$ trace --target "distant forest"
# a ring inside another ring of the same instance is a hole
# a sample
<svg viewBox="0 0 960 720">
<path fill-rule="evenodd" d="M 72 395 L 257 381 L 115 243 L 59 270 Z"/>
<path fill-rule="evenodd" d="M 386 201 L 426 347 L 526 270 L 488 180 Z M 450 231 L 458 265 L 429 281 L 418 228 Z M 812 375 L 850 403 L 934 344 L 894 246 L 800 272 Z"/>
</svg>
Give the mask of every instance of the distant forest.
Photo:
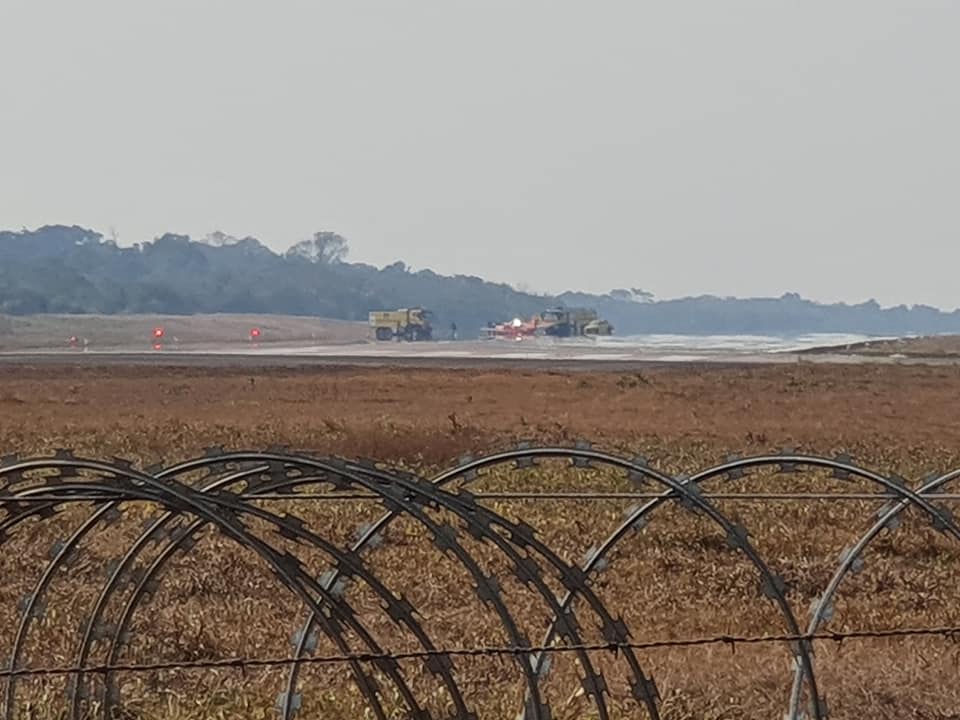
<svg viewBox="0 0 960 720">
<path fill-rule="evenodd" d="M 371 309 L 423 306 L 433 310 L 440 337 L 455 322 L 462 337 L 474 336 L 489 322 L 528 316 L 554 305 L 593 307 L 614 324 L 617 334 L 664 333 L 693 334 L 786 334 L 840 332 L 884 335 L 960 333 L 960 310 L 949 313 L 925 306 L 883 308 L 873 300 L 857 305 L 816 303 L 788 293 L 779 298 L 743 299 L 704 296 L 658 301 L 641 289 L 618 289 L 604 295 L 568 293 L 557 296 L 539 296 L 470 276 L 441 276 L 429 270 L 412 271 L 401 261 L 382 268 L 347 261 L 347 240 L 332 232 L 320 232 L 279 255 L 252 237 L 238 238 L 217 232 L 200 241 L 172 233 L 131 247 L 121 247 L 95 231 L 74 226 L 45 226 L 34 231 L 0 232 L 0 314 L 164 314 L 243 313 L 282 314 L 365 321 Z"/>
</svg>

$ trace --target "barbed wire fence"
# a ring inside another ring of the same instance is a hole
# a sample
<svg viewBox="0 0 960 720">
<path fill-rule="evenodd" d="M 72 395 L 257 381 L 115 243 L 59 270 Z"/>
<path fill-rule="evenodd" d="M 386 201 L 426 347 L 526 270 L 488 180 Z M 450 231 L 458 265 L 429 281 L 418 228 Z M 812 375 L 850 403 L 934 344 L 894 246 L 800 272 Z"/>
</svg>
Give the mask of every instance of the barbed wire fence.
<svg viewBox="0 0 960 720">
<path fill-rule="evenodd" d="M 948 492 L 960 469 L 916 483 L 861 467 L 847 457 L 828 458 L 788 452 L 729 460 L 691 475 L 678 476 L 657 470 L 643 458 L 624 458 L 579 442 L 571 448 L 528 444 L 476 458 L 468 457 L 431 479 L 374 462 L 322 457 L 275 447 L 263 452 L 229 452 L 216 447 L 201 458 L 139 470 L 130 461 L 81 459 L 68 450 L 40 458 L 5 457 L 0 464 L 0 548 L 10 548 L 19 536 L 31 541 L 56 525 L 50 550 L 0 635 L 10 654 L 0 657 L 4 718 L 17 718 L 21 686 L 30 678 L 66 678 L 65 717 L 115 717 L 125 706 L 117 676 L 168 671 L 279 668 L 286 672 L 275 705 L 280 718 L 291 720 L 304 705 L 302 674 L 309 667 L 328 666 L 347 672 L 357 693 L 373 717 L 436 717 L 431 701 L 418 692 L 421 671 L 433 679 L 454 717 L 477 717 L 470 688 L 460 680 L 455 661 L 483 658 L 509 659 L 523 688 L 522 719 L 547 720 L 555 715 L 546 694 L 554 655 L 574 657 L 581 691 L 599 718 L 622 716 L 597 655 L 615 661 L 631 702 L 628 716 L 661 717 L 659 690 L 642 657 L 645 651 L 710 646 L 786 645 L 792 662 L 786 718 L 827 718 L 829 710 L 816 673 L 815 644 L 875 639 L 960 638 L 960 626 L 895 627 L 842 631 L 826 630 L 841 583 L 863 568 L 865 551 L 886 531 L 898 529 L 905 511 L 912 510 L 948 539 L 960 541 L 960 528 L 949 508 L 960 496 Z M 614 550 L 663 507 L 678 507 L 711 526 L 758 576 L 761 592 L 778 614 L 784 632 L 638 640 L 598 595 L 595 578 L 609 568 Z M 197 548 L 201 534 L 210 529 L 257 557 L 306 612 L 292 640 L 293 654 L 125 662 L 138 610 L 159 591 L 165 568 Z M 746 527 L 718 507 L 721 502 L 883 502 L 855 543 L 847 546 L 803 626 L 789 600 L 787 585 L 756 548 Z M 391 584 L 369 558 L 387 543 L 387 529 L 401 518 L 414 524 L 432 548 L 459 568 L 480 604 L 495 616 L 505 643 L 457 645 L 436 643 L 426 614 Z M 631 503 L 615 530 L 590 549 L 582 563 L 572 563 L 545 542 L 528 522 L 493 509 L 500 502 L 549 501 L 567 503 L 610 501 Z M 63 628 L 64 618 L 48 617 L 47 602 L 51 589 L 88 544 L 124 520 L 139 522 L 137 532 L 115 549 L 78 628 Z M 629 481 L 630 491 L 556 491 L 476 490 L 476 481 L 503 468 L 514 473 L 561 461 L 578 470 L 614 473 Z M 712 482 L 761 480 L 765 470 L 788 476 L 815 470 L 842 487 L 841 491 L 710 491 Z M 331 527 L 312 522 L 298 509 L 334 503 L 365 503 L 384 512 L 362 523 L 348 543 Z M 540 642 L 528 640 L 520 611 L 507 600 L 515 585 L 534 597 L 549 621 Z M 373 628 L 369 608 L 348 592 L 359 585 L 413 647 L 391 650 Z M 30 630 L 43 622 L 75 640 L 53 655 L 37 651 Z M 504 569 L 500 578 L 488 570 L 487 554 L 497 555 Z M 56 522 L 70 516 L 73 529 L 61 536 Z M 327 569 L 318 572 L 311 561 L 314 553 L 324 556 Z M 872 493 L 843 488 L 854 481 L 874 487 Z M 152 508 L 141 517 L 132 508 Z"/>
</svg>

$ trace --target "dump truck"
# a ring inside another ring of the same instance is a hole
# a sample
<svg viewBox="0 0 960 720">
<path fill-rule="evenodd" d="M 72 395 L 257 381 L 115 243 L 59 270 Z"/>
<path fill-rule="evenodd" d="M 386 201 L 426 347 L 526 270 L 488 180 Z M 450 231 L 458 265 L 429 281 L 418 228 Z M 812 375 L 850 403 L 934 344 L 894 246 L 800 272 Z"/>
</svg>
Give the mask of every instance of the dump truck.
<svg viewBox="0 0 960 720">
<path fill-rule="evenodd" d="M 432 329 L 431 324 L 432 314 L 423 308 L 371 311 L 369 314 L 369 324 L 377 341 L 388 341 L 396 339 L 410 341 L 423 341 L 432 339 Z"/>
</svg>

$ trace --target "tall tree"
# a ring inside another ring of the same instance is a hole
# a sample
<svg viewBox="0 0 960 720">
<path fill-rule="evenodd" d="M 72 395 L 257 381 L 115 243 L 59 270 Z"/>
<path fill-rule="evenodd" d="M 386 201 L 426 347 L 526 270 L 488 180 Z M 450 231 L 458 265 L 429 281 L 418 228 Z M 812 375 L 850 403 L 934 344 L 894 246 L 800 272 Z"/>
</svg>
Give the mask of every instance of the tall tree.
<svg viewBox="0 0 960 720">
<path fill-rule="evenodd" d="M 286 254 L 288 258 L 300 258 L 316 264 L 330 265 L 343 262 L 347 256 L 349 251 L 347 240 L 337 233 L 329 231 L 314 232 L 313 238 L 302 241 L 291 247 Z"/>
</svg>

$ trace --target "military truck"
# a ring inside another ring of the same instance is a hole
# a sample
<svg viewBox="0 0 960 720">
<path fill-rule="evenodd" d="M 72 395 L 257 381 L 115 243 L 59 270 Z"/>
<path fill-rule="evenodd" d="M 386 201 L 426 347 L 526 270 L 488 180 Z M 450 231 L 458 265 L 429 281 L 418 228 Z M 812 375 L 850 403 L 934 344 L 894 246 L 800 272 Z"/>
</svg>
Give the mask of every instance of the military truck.
<svg viewBox="0 0 960 720">
<path fill-rule="evenodd" d="M 613 328 L 609 322 L 600 318 L 595 310 L 580 308 L 552 308 L 541 313 L 539 319 L 546 335 L 559 337 L 603 336 L 612 334 Z"/>
</svg>

